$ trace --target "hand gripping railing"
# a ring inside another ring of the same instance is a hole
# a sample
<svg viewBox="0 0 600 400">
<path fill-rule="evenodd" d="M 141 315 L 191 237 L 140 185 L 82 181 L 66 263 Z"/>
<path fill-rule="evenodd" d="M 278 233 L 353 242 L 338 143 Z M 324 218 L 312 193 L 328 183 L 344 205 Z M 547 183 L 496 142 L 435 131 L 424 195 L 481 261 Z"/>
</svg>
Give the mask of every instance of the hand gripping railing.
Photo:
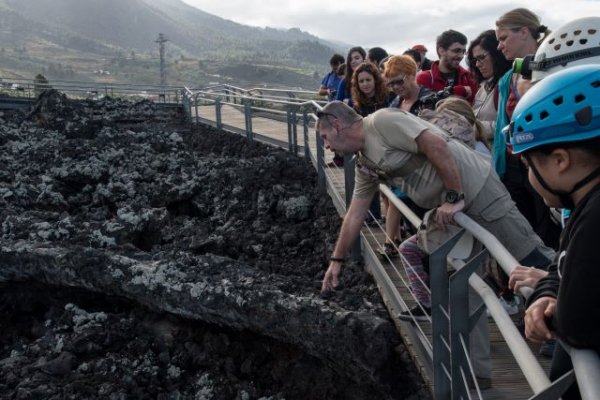
<svg viewBox="0 0 600 400">
<path fill-rule="evenodd" d="M 472 274 L 469 278 L 469 284 L 481 297 L 495 321 L 500 331 L 528 382 L 535 393 L 539 393 L 549 386 L 550 382 L 544 371 L 524 340 L 509 316 L 498 301 L 497 296 L 477 274 Z M 519 263 L 494 236 L 460 211 L 454 217 L 454 221 L 481 242 L 508 275 Z"/>
<path fill-rule="evenodd" d="M 505 340 L 516 361 L 535 394 L 534 398 L 558 398 L 572 381 L 567 379 L 551 384 L 546 374 L 524 340 L 511 319 L 499 302 L 495 293 L 477 274 L 471 274 L 468 280 L 469 284 L 478 294 L 482 299 L 496 323 L 500 332 Z M 595 351 L 570 348 L 561 343 L 571 356 L 575 373 L 580 390 L 583 399 L 597 399 L 600 392 L 600 359 Z M 498 239 L 466 215 L 461 212 L 454 215 L 454 221 L 481 242 L 508 275 L 519 263 L 498 240 Z M 380 185 L 380 190 L 399 211 L 415 226 L 420 226 L 420 220 L 386 185 Z M 527 298 L 532 293 L 530 289 L 520 292 Z M 460 270 L 460 263 L 454 263 Z"/>
<path fill-rule="evenodd" d="M 530 364 L 534 363 L 527 354 L 524 358 L 525 351 L 521 350 L 513 350 L 521 347 L 521 342 L 514 339 L 516 329 L 504 311 L 494 295 L 489 301 L 484 300 L 501 331 L 532 388 L 537 393 L 546 390 L 549 386 L 539 377 L 540 372 Z M 568 346 L 561 342 L 561 344 L 570 355 L 572 360 L 576 377 L 583 399 L 597 399 L 600 394 L 600 358 L 594 350 L 576 349 Z M 483 243 L 509 276 L 512 271 L 519 263 L 500 243 L 496 238 L 463 213 L 457 213 L 454 218 L 455 222 L 467 230 Z M 533 291 L 529 288 L 520 292 L 527 299 Z M 476 274 L 471 277 L 479 280 L 478 285 L 486 285 Z M 505 326 L 509 327 L 508 332 L 504 334 Z M 504 322 L 497 320 L 502 318 Z M 532 375 L 531 371 L 535 371 Z"/>
</svg>

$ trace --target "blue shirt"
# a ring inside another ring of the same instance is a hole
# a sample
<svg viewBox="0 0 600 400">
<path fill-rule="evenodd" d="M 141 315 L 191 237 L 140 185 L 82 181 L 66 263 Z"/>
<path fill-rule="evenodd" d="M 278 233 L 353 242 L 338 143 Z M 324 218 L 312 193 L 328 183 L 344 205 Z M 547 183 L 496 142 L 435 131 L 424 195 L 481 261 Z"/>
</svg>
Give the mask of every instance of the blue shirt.
<svg viewBox="0 0 600 400">
<path fill-rule="evenodd" d="M 351 107 L 353 107 L 353 104 L 352 97 L 346 97 L 346 81 L 345 79 L 341 79 L 337 88 L 337 91 L 335 100 L 343 101 L 347 100 L 347 104 Z"/>
<path fill-rule="evenodd" d="M 326 75 L 321 82 L 321 86 L 325 87 L 331 92 L 328 96 L 328 101 L 334 100 L 336 95 L 336 91 L 341 80 L 341 79 L 335 72 L 331 71 Z"/>
</svg>

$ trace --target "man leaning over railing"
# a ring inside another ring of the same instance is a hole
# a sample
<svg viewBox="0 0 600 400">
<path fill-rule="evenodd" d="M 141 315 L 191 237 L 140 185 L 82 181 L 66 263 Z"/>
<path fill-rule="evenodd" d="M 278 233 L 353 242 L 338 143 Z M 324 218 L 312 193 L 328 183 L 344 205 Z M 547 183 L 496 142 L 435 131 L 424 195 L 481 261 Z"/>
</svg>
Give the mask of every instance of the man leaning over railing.
<svg viewBox="0 0 600 400">
<path fill-rule="evenodd" d="M 517 210 L 508 193 L 491 167 L 488 161 L 446 134 L 443 130 L 417 117 L 398 109 L 383 109 L 363 119 L 351 108 L 340 102 L 331 102 L 319 112 L 318 131 L 328 149 L 345 154 L 358 153 L 354 194 L 349 208 L 345 216 L 336 245 L 322 283 L 322 293 L 334 290 L 338 286 L 342 263 L 353 242 L 357 239 L 373 195 L 377 192 L 380 183 L 397 186 L 419 206 L 425 208 L 437 208 L 435 219 L 437 223 L 443 225 L 451 223 L 455 213 L 462 211 L 495 235 L 510 252 L 525 265 L 543 266 L 549 264 L 554 252 L 545 246 L 522 215 Z M 487 343 L 487 362 L 477 367 L 476 376 L 491 379 L 491 366 L 489 360 L 489 343 Z"/>
</svg>

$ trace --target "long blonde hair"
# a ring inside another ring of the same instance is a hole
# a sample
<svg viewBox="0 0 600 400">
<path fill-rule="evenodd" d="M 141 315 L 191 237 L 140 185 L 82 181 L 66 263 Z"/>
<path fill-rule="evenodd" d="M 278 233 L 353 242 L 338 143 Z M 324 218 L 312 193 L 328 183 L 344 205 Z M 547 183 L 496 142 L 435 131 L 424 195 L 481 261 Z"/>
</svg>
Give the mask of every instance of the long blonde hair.
<svg viewBox="0 0 600 400">
<path fill-rule="evenodd" d="M 480 121 L 476 117 L 471 104 L 463 98 L 455 96 L 451 96 L 438 102 L 436 106 L 436 111 L 440 111 L 446 109 L 453 111 L 463 116 L 473 127 L 474 136 L 476 141 L 480 141 L 489 149 L 487 142 L 484 135 L 484 128 Z"/>
<path fill-rule="evenodd" d="M 532 37 L 537 41 L 538 45 L 549 35 L 551 31 L 546 26 L 541 24 L 539 17 L 534 13 L 528 9 L 524 8 L 516 8 L 502 15 L 496 22 L 496 27 L 502 29 L 517 30 L 524 27 L 528 29 Z"/>
</svg>

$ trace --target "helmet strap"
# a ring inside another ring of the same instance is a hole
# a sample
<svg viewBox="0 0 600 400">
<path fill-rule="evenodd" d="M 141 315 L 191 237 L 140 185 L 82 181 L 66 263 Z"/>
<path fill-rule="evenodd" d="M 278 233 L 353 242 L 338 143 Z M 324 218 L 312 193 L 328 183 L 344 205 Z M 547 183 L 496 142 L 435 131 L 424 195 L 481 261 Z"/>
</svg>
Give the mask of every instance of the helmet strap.
<svg viewBox="0 0 600 400">
<path fill-rule="evenodd" d="M 596 46 L 596 47 L 578 50 L 553 57 L 549 58 L 544 58 L 538 61 L 529 60 L 529 68 L 532 70 L 541 71 L 545 71 L 556 66 L 560 65 L 564 66 L 570 62 L 576 61 L 582 59 L 599 56 L 600 54 L 600 46 Z"/>
<path fill-rule="evenodd" d="M 580 181 L 576 183 L 570 191 L 557 190 L 549 187 L 549 186 L 542 177 L 538 170 L 532 162 L 529 154 L 525 153 L 523 155 L 526 159 L 537 180 L 544 189 L 558 197 L 561 204 L 565 208 L 572 210 L 576 207 L 572 199 L 571 195 L 588 183 L 600 175 L 600 167 L 597 168 Z"/>
</svg>

